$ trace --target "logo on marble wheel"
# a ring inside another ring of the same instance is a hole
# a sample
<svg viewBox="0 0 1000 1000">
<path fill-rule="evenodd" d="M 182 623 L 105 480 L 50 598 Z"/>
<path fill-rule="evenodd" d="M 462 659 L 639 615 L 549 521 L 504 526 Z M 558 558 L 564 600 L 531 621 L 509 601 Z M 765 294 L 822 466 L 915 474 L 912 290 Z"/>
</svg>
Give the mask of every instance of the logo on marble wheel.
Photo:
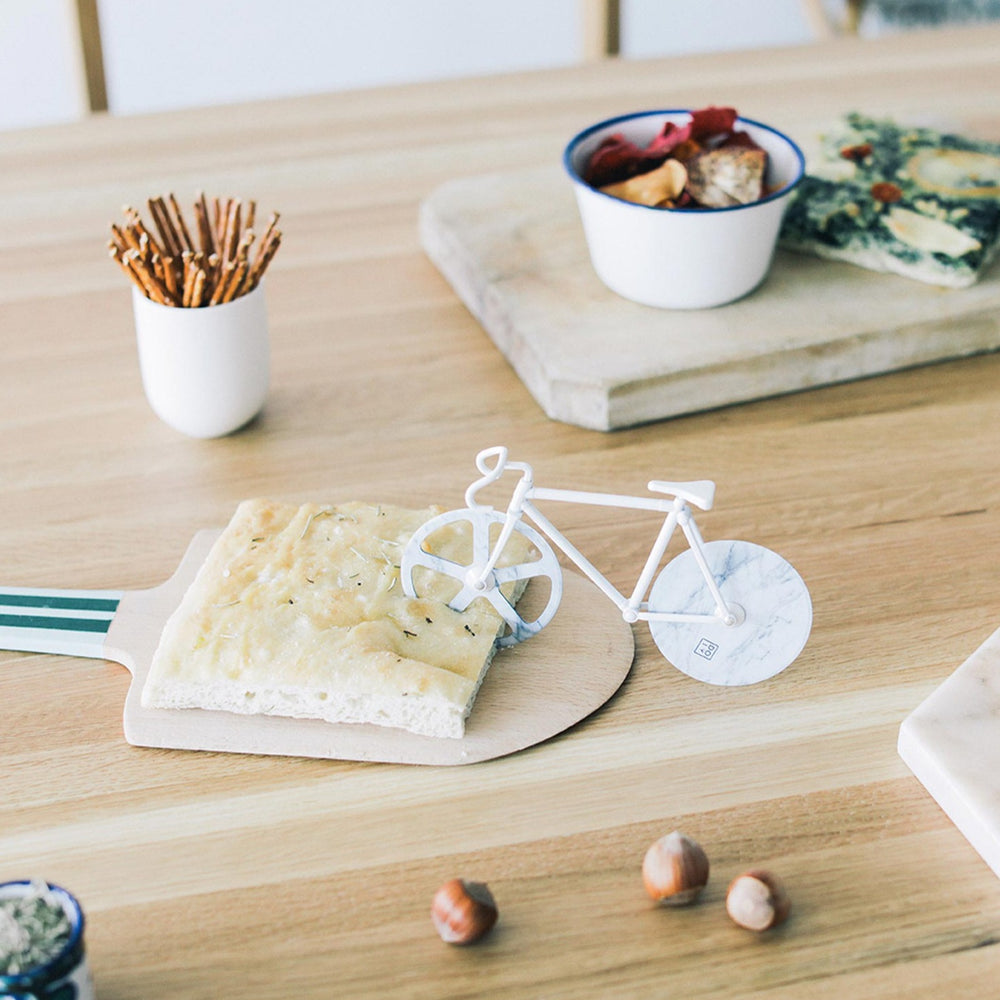
<svg viewBox="0 0 1000 1000">
<path fill-rule="evenodd" d="M 706 660 L 711 660 L 717 652 L 719 648 L 718 644 L 711 641 L 705 638 L 701 638 L 694 649 L 694 654 L 699 656 Z"/>
</svg>

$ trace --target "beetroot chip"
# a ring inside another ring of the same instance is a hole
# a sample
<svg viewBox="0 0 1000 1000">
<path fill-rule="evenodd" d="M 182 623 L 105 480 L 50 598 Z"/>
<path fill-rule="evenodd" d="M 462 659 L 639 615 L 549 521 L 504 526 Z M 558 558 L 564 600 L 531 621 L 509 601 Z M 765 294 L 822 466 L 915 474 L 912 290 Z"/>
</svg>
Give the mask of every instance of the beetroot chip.
<svg viewBox="0 0 1000 1000">
<path fill-rule="evenodd" d="M 691 127 L 690 123 L 683 126 L 679 126 L 672 122 L 667 122 L 661 131 L 650 143 L 646 148 L 648 153 L 666 158 L 672 150 L 691 138 Z"/>
<path fill-rule="evenodd" d="M 732 132 L 737 118 L 737 113 L 735 109 L 730 107 L 713 107 L 697 110 L 691 112 L 690 131 L 691 138 L 704 139 Z"/>
<path fill-rule="evenodd" d="M 619 134 L 615 134 L 603 140 L 592 154 L 586 168 L 584 179 L 590 186 L 601 187 L 626 180 L 633 176 L 655 168 L 666 158 L 666 153 L 659 155 L 649 153 Z"/>
<path fill-rule="evenodd" d="M 741 130 L 737 130 L 730 133 L 716 148 L 734 148 L 757 149 L 761 148 L 747 132 Z"/>
<path fill-rule="evenodd" d="M 691 123 L 680 126 L 672 122 L 666 122 L 662 130 L 643 149 L 617 133 L 603 140 L 591 156 L 584 179 L 590 185 L 598 188 L 627 180 L 634 176 L 657 168 L 668 158 L 675 149 L 691 140 Z"/>
</svg>

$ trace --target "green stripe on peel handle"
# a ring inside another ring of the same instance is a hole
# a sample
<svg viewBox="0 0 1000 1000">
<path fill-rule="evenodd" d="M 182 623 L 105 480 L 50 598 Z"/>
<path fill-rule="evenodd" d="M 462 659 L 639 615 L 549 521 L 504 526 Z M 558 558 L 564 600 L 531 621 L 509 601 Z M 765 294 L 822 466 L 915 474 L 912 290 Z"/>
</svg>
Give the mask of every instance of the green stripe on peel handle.
<svg viewBox="0 0 1000 1000">
<path fill-rule="evenodd" d="M 0 607 L 48 608 L 48 609 L 113 612 L 118 608 L 119 598 L 70 596 L 54 592 L 37 593 L 13 592 L 0 590 Z"/>
<path fill-rule="evenodd" d="M 34 615 L 0 614 L 0 628 L 17 628 L 46 629 L 58 631 L 108 632 L 112 618 L 77 618 Z"/>
<path fill-rule="evenodd" d="M 105 639 L 123 592 L 109 591 L 60 590 L 6 587 L 0 589 L 0 649 L 102 658 Z"/>
</svg>

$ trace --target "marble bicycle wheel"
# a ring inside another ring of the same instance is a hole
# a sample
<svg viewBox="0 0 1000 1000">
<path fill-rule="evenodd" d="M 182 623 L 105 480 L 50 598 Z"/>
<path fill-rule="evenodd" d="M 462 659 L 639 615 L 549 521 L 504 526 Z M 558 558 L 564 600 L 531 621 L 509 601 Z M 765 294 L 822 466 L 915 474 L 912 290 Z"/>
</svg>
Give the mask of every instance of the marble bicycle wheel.
<svg viewBox="0 0 1000 1000">
<path fill-rule="evenodd" d="M 807 587 L 793 566 L 777 553 L 748 541 L 729 540 L 704 543 L 709 567 L 726 602 L 738 604 L 746 614 L 742 622 L 729 627 L 720 620 L 705 622 L 648 622 L 655 644 L 670 663 L 694 679 L 717 685 L 732 686 L 753 684 L 770 678 L 789 666 L 803 649 L 812 627 L 812 603 Z M 651 589 L 648 608 L 686 614 L 712 614 L 716 606 L 692 550 L 687 549 L 665 566 Z"/>
</svg>

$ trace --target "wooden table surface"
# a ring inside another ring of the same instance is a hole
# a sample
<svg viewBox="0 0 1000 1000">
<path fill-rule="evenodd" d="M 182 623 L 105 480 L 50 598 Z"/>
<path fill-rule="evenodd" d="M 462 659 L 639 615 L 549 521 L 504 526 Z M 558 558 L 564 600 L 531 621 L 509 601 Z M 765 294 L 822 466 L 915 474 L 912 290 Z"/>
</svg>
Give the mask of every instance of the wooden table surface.
<svg viewBox="0 0 1000 1000">
<path fill-rule="evenodd" d="M 129 674 L 114 663 L 35 654 L 0 653 L 0 878 L 45 877 L 75 891 L 88 913 L 87 944 L 100 1000 L 220 1000 L 231 997 L 946 997 L 992 995 L 1000 969 L 1000 884 L 896 755 L 899 722 L 995 629 L 1000 596 L 999 356 L 971 358 L 604 435 L 548 421 L 420 249 L 415 222 L 419 201 L 448 178 L 554 162 L 566 138 L 589 121 L 633 108 L 727 103 L 796 134 L 851 108 L 950 125 L 1000 140 L 1000 31 L 989 29 L 829 43 L 822 47 L 619 64 L 121 119 L 105 118 L 0 136 L 0 573 L 5 584 L 91 588 L 150 588 L 168 577 L 196 529 L 223 524 L 243 497 L 459 504 L 478 448 L 505 442 L 548 485 L 642 494 L 649 478 L 716 480 L 717 508 L 699 519 L 706 538 L 748 538 L 788 556 L 810 585 L 815 629 L 803 654 L 784 674 L 753 688 L 721 689 L 694 682 L 669 666 L 640 627 L 633 671 L 611 703 L 563 735 L 522 753 L 469 767 L 433 768 L 143 749 L 125 743 L 120 723 Z M 274 384 L 263 416 L 245 432 L 211 442 L 182 438 L 151 415 L 139 382 L 128 289 L 103 247 L 122 205 L 172 191 L 184 202 L 198 190 L 258 198 L 262 211 L 281 210 L 285 239 L 268 281 Z M 698 838 L 712 858 L 712 879 L 700 904 L 682 911 L 654 908 L 638 874 L 647 844 L 677 827 Z M 501 905 L 500 925 L 480 946 L 458 950 L 439 941 L 427 916 L 433 890 L 455 874 L 488 882 Z M 574 506 L 559 523 L 622 586 L 635 574 L 649 544 L 650 520 Z M 723 908 L 728 880 L 750 865 L 769 866 L 786 880 L 794 910 L 784 928 L 761 937 L 731 925 Z"/>
</svg>

